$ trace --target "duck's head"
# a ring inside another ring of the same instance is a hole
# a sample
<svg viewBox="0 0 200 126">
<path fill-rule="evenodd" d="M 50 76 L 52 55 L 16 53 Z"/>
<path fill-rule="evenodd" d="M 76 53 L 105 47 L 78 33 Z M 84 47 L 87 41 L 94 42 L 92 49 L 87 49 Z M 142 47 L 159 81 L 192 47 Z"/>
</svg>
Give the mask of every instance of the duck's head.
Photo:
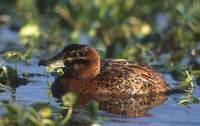
<svg viewBox="0 0 200 126">
<path fill-rule="evenodd" d="M 52 67 L 64 67 L 66 74 L 67 75 L 68 75 L 79 78 L 88 78 L 96 76 L 100 71 L 100 57 L 96 50 L 86 45 L 78 44 L 73 44 L 66 46 L 62 51 L 53 57 L 48 59 L 42 60 L 39 63 L 39 65 L 42 65 Z"/>
</svg>

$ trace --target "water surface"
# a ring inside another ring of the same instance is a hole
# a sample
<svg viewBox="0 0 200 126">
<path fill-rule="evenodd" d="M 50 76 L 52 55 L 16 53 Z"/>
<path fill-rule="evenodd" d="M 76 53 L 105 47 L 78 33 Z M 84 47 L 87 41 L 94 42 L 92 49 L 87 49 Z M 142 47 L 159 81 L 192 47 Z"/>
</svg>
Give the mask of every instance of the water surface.
<svg viewBox="0 0 200 126">
<path fill-rule="evenodd" d="M 100 114 L 108 117 L 108 121 L 104 122 L 103 125 L 108 126 L 134 126 L 132 125 L 139 126 L 176 126 L 199 126 L 200 124 L 199 116 L 200 116 L 200 104 L 191 104 L 184 106 L 177 103 L 183 96 L 183 94 L 174 94 L 166 97 L 161 103 L 154 106 L 145 111 L 145 115 L 138 115 L 138 117 L 127 115 L 114 114 L 110 112 L 106 111 L 101 111 Z M 38 102 L 42 102 L 49 103 L 55 105 L 59 104 L 55 102 L 55 98 L 52 97 L 50 92 L 51 92 L 49 88 L 48 83 L 52 83 L 54 81 L 54 77 L 46 73 L 46 68 L 37 66 L 37 60 L 30 60 L 31 64 L 19 63 L 17 65 L 21 75 L 23 72 L 34 73 L 36 74 L 36 76 L 29 77 L 30 82 L 26 85 L 22 85 L 16 88 L 16 92 L 6 91 L 0 93 L 0 100 L 3 101 L 16 102 L 21 104 L 30 105 Z M 193 95 L 200 98 L 200 87 L 196 85 Z M 173 82 L 168 75 L 166 73 L 166 78 L 168 82 Z M 37 76 L 38 74 L 43 76 Z M 114 107 L 113 105 L 113 109 L 115 109 Z M 132 106 L 133 108 L 136 106 Z M 104 102 L 107 103 L 108 101 Z"/>
</svg>

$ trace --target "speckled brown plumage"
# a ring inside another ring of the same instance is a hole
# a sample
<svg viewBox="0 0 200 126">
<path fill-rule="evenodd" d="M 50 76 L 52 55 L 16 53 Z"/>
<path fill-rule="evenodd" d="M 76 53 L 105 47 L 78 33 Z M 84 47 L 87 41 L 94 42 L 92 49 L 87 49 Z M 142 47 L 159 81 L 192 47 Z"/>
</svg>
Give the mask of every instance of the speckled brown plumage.
<svg viewBox="0 0 200 126">
<path fill-rule="evenodd" d="M 114 92 L 120 93 L 131 94 L 131 95 L 140 94 L 145 94 L 154 93 L 165 92 L 166 90 L 166 85 L 164 80 L 161 75 L 156 72 L 151 68 L 147 66 L 142 66 L 132 62 L 122 59 L 108 59 L 103 61 L 102 61 L 100 74 L 96 78 L 99 82 L 100 86 L 102 86 L 108 89 L 110 88 L 112 91 L 112 89 L 117 91 Z"/>
<path fill-rule="evenodd" d="M 66 92 L 70 90 L 85 94 L 95 94 L 93 95 L 101 94 L 105 94 L 112 95 L 110 94 L 123 95 L 142 95 L 158 93 L 162 93 L 167 91 L 167 86 L 162 76 L 154 70 L 148 66 L 142 65 L 123 59 L 110 59 L 100 60 L 100 57 L 96 50 L 86 45 L 70 45 L 66 47 L 65 46 L 64 50 L 54 57 L 47 60 L 44 60 L 39 63 L 40 65 L 53 66 L 52 64 L 60 64 L 56 61 L 62 61 L 64 64 L 63 69 L 65 74 L 58 79 L 54 84 L 52 88 L 59 88 L 61 92 Z M 55 91 L 60 91 L 56 89 Z"/>
</svg>

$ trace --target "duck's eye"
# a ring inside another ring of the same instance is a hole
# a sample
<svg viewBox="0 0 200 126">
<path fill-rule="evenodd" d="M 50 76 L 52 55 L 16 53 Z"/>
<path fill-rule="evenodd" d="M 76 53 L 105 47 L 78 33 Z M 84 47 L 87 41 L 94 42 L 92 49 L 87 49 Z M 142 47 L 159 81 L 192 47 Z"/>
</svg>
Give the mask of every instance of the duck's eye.
<svg viewBox="0 0 200 126">
<path fill-rule="evenodd" d="M 77 59 L 72 62 L 75 64 L 90 64 L 90 61 L 85 59 Z"/>
<path fill-rule="evenodd" d="M 79 56 L 82 57 L 86 56 L 85 55 L 85 53 L 83 52 L 79 52 Z"/>
<path fill-rule="evenodd" d="M 77 57 L 78 56 L 78 52 L 74 52 L 72 53 L 71 54 L 72 57 Z"/>
</svg>

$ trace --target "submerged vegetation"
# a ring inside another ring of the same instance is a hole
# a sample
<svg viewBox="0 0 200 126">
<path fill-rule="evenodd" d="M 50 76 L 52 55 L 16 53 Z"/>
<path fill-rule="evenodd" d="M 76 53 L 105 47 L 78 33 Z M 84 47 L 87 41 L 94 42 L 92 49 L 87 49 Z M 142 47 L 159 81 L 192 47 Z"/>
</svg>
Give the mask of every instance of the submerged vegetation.
<svg viewBox="0 0 200 126">
<path fill-rule="evenodd" d="M 23 71 L 19 71 L 17 65 L 23 62 L 28 64 L 33 59 L 41 59 L 41 54 L 46 55 L 57 50 L 65 45 L 71 43 L 84 43 L 89 44 L 96 48 L 103 58 L 125 58 L 130 60 L 148 64 L 152 66 L 159 71 L 168 74 L 172 77 L 173 82 L 167 81 L 171 87 L 178 87 L 185 91 L 184 95 L 177 101 L 177 104 L 184 105 L 200 103 L 199 97 L 193 95 L 195 88 L 200 86 L 200 25 L 199 21 L 200 15 L 200 1 L 196 0 L 185 1 L 175 0 L 154 1 L 142 0 L 83 0 L 26 0 L 1 0 L 0 3 L 0 59 L 0 93 L 9 90 L 15 90 L 18 86 L 29 83 L 29 77 L 24 75 L 30 74 Z M 69 124 L 72 122 L 76 124 L 85 122 L 86 123 L 99 125 L 105 119 L 98 116 L 99 103 L 95 101 L 91 101 L 82 108 L 85 116 L 81 116 L 79 112 L 73 116 L 74 106 L 79 96 L 71 91 L 62 97 L 62 107 L 54 107 L 49 104 L 39 105 L 39 108 L 34 106 L 27 106 L 16 103 L 6 103 L 0 102 L 0 108 L 4 108 L 4 112 L 0 118 L 0 125 L 41 126 L 53 126 Z M 3 26 L 7 26 L 10 31 L 19 35 L 14 42 L 12 39 L 5 39 L 1 38 L 3 32 Z"/>
</svg>

